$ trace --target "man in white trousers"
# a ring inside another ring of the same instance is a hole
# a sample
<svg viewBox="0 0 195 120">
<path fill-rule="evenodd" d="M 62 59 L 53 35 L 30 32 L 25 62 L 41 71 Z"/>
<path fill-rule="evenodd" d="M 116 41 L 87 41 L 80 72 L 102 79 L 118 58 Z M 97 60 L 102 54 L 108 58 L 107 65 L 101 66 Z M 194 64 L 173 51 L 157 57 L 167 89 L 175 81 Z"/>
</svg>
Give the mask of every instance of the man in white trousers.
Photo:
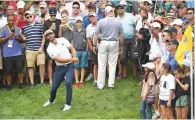
<svg viewBox="0 0 195 120">
<path fill-rule="evenodd" d="M 99 89 L 103 89 L 105 85 L 105 79 L 107 62 L 109 66 L 109 72 L 108 87 L 110 88 L 114 88 L 115 76 L 116 68 L 118 57 L 119 54 L 122 53 L 123 38 L 124 34 L 122 24 L 119 20 L 114 17 L 114 11 L 112 7 L 111 6 L 107 6 L 105 9 L 105 13 L 106 17 L 98 22 L 97 27 L 95 33 L 93 51 L 96 55 L 97 54 L 96 51 L 97 44 L 96 44 L 100 33 L 101 37 L 100 36 L 101 41 L 98 48 L 98 75 L 97 86 Z"/>
</svg>

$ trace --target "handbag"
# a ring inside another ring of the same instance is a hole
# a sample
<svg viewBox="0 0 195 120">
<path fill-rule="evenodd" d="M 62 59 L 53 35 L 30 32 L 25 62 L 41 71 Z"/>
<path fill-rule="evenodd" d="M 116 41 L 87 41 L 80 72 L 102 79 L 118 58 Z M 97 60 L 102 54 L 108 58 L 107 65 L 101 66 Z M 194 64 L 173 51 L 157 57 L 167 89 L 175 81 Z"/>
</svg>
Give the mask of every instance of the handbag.
<svg viewBox="0 0 195 120">
<path fill-rule="evenodd" d="M 153 104 L 155 100 L 155 95 L 152 93 L 151 93 L 147 96 L 147 100 L 145 100 L 149 103 Z"/>
</svg>

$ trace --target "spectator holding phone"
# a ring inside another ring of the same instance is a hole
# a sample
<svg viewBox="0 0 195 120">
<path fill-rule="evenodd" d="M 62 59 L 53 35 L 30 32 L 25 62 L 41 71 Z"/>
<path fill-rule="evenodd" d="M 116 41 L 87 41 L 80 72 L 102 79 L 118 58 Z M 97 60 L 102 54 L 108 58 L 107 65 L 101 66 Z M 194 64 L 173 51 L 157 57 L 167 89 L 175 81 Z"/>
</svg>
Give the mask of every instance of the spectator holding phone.
<svg viewBox="0 0 195 120">
<path fill-rule="evenodd" d="M 18 81 L 19 88 L 22 88 L 23 78 L 23 73 L 22 56 L 22 49 L 20 45 L 21 40 L 20 33 L 21 32 L 20 28 L 16 27 L 14 24 L 14 17 L 13 15 L 9 15 L 7 18 L 8 25 L 7 25 L 1 29 L 0 36 L 0 43 L 3 44 L 3 55 L 4 67 L 4 71 L 6 78 L 7 82 L 7 86 L 8 90 L 11 90 L 13 88 L 11 87 L 12 81 L 12 76 L 13 70 L 17 73 L 19 82 Z"/>
<path fill-rule="evenodd" d="M 44 32 L 48 30 L 49 29 L 53 31 L 55 35 L 56 39 L 57 37 L 58 39 L 59 27 L 61 23 L 61 20 L 60 19 L 56 19 L 57 11 L 58 10 L 54 7 L 50 7 L 49 10 L 50 18 L 46 21 L 44 22 L 44 26 L 43 30 Z M 48 68 L 48 72 L 47 72 L 49 80 L 49 83 L 52 84 L 53 68 L 53 61 L 50 56 L 49 56 L 47 52 L 46 53 L 46 59 L 48 60 L 47 62 Z M 45 46 L 45 50 L 46 50 L 48 45 L 49 45 L 49 41 L 46 40 Z"/>
</svg>

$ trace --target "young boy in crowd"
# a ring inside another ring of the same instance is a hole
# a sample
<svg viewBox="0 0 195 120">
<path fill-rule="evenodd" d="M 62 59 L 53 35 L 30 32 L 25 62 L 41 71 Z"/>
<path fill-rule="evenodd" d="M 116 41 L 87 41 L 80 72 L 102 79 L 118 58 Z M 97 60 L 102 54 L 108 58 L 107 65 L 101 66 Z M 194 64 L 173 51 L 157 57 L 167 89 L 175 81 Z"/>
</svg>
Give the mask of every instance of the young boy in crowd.
<svg viewBox="0 0 195 120">
<path fill-rule="evenodd" d="M 75 64 L 75 77 L 76 83 L 74 85 L 77 89 L 77 87 L 81 87 L 84 86 L 84 81 L 83 83 L 85 72 L 85 68 L 88 67 L 88 53 L 86 49 L 87 49 L 86 31 L 86 29 L 82 27 L 83 21 L 82 17 L 77 17 L 76 20 L 76 27 L 74 31 L 73 32 L 73 39 L 72 43 L 74 47 L 76 50 L 76 55 L 80 62 Z M 79 74 L 81 71 L 81 77 L 79 82 Z"/>
</svg>

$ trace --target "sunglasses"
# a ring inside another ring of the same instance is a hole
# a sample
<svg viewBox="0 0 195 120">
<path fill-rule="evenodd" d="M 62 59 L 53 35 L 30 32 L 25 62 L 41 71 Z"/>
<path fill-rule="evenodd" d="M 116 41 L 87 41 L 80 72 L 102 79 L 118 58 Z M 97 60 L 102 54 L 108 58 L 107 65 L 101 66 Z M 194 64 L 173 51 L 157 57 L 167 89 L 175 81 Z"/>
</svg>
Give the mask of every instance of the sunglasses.
<svg viewBox="0 0 195 120">
<path fill-rule="evenodd" d="M 79 9 L 79 7 L 73 7 L 73 9 Z"/>
<path fill-rule="evenodd" d="M 118 9 L 124 9 L 124 7 L 118 7 Z"/>
<path fill-rule="evenodd" d="M 169 42 L 168 45 L 171 46 L 176 45 L 174 44 Z"/>
<path fill-rule="evenodd" d="M 25 17 L 28 19 L 32 18 L 32 16 L 28 16 L 30 17 Z"/>
<path fill-rule="evenodd" d="M 194 13 L 188 12 L 187 15 L 192 15 Z"/>
<path fill-rule="evenodd" d="M 145 6 L 150 6 L 150 4 L 142 4 Z"/>
<path fill-rule="evenodd" d="M 56 15 L 50 15 L 50 17 L 56 17 Z"/>
</svg>

